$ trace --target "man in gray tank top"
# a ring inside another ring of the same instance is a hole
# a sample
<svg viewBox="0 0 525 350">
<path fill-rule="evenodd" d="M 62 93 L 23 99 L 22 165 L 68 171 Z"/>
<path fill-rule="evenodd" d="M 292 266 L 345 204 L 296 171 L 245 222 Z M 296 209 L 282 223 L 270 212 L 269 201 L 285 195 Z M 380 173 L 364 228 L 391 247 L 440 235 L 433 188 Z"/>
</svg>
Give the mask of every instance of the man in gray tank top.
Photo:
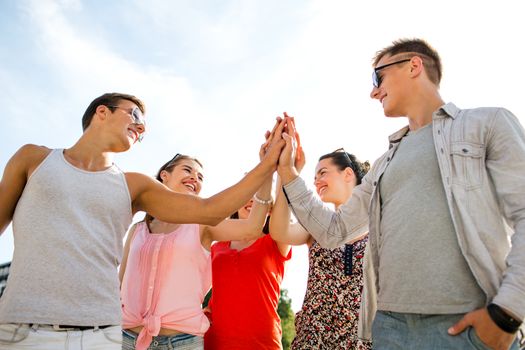
<svg viewBox="0 0 525 350">
<path fill-rule="evenodd" d="M 12 157 L 6 166 L 0 185 L 0 234 L 12 221 L 15 247 L 8 283 L 0 302 L 0 349 L 62 349 L 66 348 L 101 349 L 121 349 L 121 312 L 117 269 L 122 257 L 122 240 L 136 211 L 145 211 L 165 222 L 215 225 L 237 210 L 251 198 L 266 179 L 274 173 L 284 142 L 281 137 L 285 121 L 276 123 L 265 158 L 238 183 L 214 196 L 206 198 L 175 193 L 151 177 L 137 173 L 123 173 L 113 162 L 114 153 L 128 151 L 134 143 L 141 140 L 145 133 L 144 104 L 137 98 L 128 94 L 109 93 L 96 98 L 88 107 L 82 119 L 83 134 L 71 148 L 52 150 L 43 146 L 25 145 Z"/>
<path fill-rule="evenodd" d="M 441 63 L 438 53 L 421 39 L 403 39 L 378 52 L 374 61 L 372 98 L 381 102 L 386 117 L 408 117 L 408 126 L 390 136 L 390 149 L 378 159 L 347 202 L 336 213 L 323 206 L 305 186 L 294 166 L 294 140 L 286 137 L 287 145 L 281 155 L 278 171 L 291 207 L 300 222 L 322 246 L 329 248 L 353 241 L 368 230 L 369 238 L 365 269 L 365 279 L 360 317 L 360 336 L 373 339 L 374 349 L 518 349 L 517 334 L 525 316 L 525 132 L 515 116 L 504 108 L 482 108 L 463 110 L 451 103 L 445 104 L 440 95 Z"/>
</svg>

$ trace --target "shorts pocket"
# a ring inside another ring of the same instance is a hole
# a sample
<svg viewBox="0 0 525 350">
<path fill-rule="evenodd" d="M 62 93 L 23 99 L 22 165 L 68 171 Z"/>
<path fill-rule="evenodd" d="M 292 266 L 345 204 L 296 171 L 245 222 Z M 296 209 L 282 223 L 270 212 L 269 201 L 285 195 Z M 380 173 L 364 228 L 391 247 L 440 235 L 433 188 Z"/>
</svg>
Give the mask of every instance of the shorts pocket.
<svg viewBox="0 0 525 350">
<path fill-rule="evenodd" d="M 0 324 L 0 344 L 11 344 L 20 342 L 24 340 L 28 337 L 30 330 L 29 325 L 25 324 Z"/>
<path fill-rule="evenodd" d="M 123 330 L 122 333 L 122 350 L 135 350 L 136 336 L 133 336 L 129 331 L 125 330 Z"/>
<path fill-rule="evenodd" d="M 122 334 L 122 327 L 120 326 L 112 326 L 99 330 L 103 333 L 107 340 L 118 344 L 122 344 L 123 337 Z"/>
</svg>

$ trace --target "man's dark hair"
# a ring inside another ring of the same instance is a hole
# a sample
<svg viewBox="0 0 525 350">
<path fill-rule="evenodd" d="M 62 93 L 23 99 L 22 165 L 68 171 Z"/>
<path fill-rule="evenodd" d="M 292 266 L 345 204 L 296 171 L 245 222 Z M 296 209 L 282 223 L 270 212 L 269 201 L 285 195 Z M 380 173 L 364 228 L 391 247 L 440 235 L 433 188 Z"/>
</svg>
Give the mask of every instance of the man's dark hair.
<svg viewBox="0 0 525 350">
<path fill-rule="evenodd" d="M 377 52 L 373 60 L 373 64 L 375 67 L 384 56 L 392 56 L 402 54 L 404 55 L 398 58 L 409 58 L 416 55 L 422 58 L 425 70 L 430 81 L 439 86 L 442 76 L 442 66 L 440 57 L 436 50 L 428 44 L 424 39 L 400 39 L 395 41 L 389 46 Z"/>
<path fill-rule="evenodd" d="M 145 106 L 143 102 L 135 96 L 127 94 L 119 93 L 107 93 L 100 96 L 93 100 L 87 108 L 82 118 L 82 127 L 84 132 L 88 128 L 90 124 L 98 106 L 103 105 L 107 106 L 113 112 L 114 108 L 109 106 L 115 106 L 122 100 L 128 100 L 136 104 L 139 109 L 145 114 Z"/>
</svg>

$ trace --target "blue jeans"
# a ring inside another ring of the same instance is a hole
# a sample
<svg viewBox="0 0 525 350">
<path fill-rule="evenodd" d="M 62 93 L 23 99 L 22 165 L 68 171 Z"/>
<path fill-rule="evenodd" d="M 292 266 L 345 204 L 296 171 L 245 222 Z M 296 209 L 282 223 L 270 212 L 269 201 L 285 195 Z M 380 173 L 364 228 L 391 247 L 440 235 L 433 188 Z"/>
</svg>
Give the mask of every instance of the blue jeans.
<svg viewBox="0 0 525 350">
<path fill-rule="evenodd" d="M 389 349 L 409 350 L 434 349 L 474 349 L 485 350 L 490 348 L 481 341 L 472 327 L 470 327 L 458 335 L 452 336 L 448 334 L 448 328 L 460 320 L 464 314 L 432 315 L 400 313 L 385 311 L 378 311 L 374 320 L 372 328 L 372 332 L 373 348 L 378 350 Z M 519 350 L 517 339 L 511 346 L 510 350 Z"/>
<path fill-rule="evenodd" d="M 203 349 L 203 337 L 201 337 L 189 334 L 178 334 L 173 336 L 155 336 L 147 350 L 170 350 L 174 349 L 185 350 L 199 350 Z M 138 334 L 128 330 L 122 330 L 123 337 L 122 350 L 134 350 L 136 341 Z"/>
</svg>

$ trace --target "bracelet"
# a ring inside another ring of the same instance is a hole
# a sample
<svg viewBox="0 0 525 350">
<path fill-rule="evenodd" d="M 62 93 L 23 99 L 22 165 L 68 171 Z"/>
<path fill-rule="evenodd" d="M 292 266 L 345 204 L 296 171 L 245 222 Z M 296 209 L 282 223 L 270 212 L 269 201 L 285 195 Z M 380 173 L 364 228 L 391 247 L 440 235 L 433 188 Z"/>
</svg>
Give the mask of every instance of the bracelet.
<svg viewBox="0 0 525 350">
<path fill-rule="evenodd" d="M 253 197 L 253 200 L 258 203 L 264 205 L 268 205 L 272 204 L 273 201 L 272 198 L 271 198 L 267 200 L 260 199 L 257 195 L 256 193 Z"/>
<path fill-rule="evenodd" d="M 487 306 L 487 310 L 489 315 L 492 320 L 499 328 L 508 333 L 514 333 L 518 331 L 522 323 L 506 313 L 501 307 L 496 304 L 491 303 Z"/>
</svg>

